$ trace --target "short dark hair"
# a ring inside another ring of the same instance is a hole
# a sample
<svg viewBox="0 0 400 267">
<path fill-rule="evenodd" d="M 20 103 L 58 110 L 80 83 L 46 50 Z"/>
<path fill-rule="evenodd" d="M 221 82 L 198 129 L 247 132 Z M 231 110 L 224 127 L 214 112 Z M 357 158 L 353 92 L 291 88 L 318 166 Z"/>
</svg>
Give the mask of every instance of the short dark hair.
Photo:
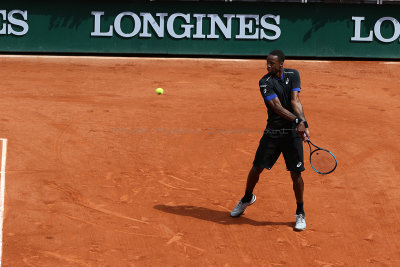
<svg viewBox="0 0 400 267">
<path fill-rule="evenodd" d="M 279 62 L 283 63 L 285 59 L 285 57 L 284 53 L 280 50 L 274 50 L 270 52 L 269 55 L 273 55 L 278 57 Z"/>
</svg>

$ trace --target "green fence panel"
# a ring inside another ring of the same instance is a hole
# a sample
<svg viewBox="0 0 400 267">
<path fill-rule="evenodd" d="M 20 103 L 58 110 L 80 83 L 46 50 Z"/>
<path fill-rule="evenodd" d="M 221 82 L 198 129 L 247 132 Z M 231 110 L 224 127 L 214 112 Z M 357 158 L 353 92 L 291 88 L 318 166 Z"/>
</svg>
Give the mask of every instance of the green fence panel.
<svg viewBox="0 0 400 267">
<path fill-rule="evenodd" d="M 0 4 L 0 52 L 47 53 L 105 53 L 134 54 L 240 56 L 263 56 L 273 49 L 281 49 L 289 56 L 312 57 L 388 58 L 393 59 L 400 58 L 400 6 L 392 5 L 353 5 L 315 4 L 235 2 L 231 3 L 219 2 L 192 2 L 106 1 L 93 1 L 83 0 L 74 2 L 62 0 L 54 1 L 3 0 Z"/>
</svg>

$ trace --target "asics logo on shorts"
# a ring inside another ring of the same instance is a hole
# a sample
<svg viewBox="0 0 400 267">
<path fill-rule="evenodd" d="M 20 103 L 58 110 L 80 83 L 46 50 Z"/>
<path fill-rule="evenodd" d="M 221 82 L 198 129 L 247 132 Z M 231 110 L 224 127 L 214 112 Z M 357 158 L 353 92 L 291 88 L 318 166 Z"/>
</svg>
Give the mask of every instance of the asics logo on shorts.
<svg viewBox="0 0 400 267">
<path fill-rule="evenodd" d="M 300 167 L 302 164 L 302 162 L 299 162 L 297 165 L 297 167 Z"/>
</svg>

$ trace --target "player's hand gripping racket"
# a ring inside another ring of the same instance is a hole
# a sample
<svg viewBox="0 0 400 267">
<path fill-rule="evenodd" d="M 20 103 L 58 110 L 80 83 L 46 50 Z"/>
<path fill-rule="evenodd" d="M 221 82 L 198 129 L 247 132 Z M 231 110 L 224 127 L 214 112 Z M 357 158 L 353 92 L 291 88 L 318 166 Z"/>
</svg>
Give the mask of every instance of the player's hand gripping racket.
<svg viewBox="0 0 400 267">
<path fill-rule="evenodd" d="M 314 171 L 315 171 L 320 174 L 327 174 L 331 173 L 336 169 L 337 165 L 337 160 L 333 153 L 326 149 L 319 147 L 315 145 L 308 139 L 307 142 L 309 146 L 310 150 L 310 163 Z"/>
</svg>

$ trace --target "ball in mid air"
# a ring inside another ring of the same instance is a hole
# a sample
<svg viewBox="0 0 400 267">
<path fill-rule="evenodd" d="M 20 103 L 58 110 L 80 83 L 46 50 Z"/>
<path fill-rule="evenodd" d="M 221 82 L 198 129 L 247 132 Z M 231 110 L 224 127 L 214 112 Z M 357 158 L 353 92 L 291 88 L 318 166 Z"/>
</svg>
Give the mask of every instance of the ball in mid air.
<svg viewBox="0 0 400 267">
<path fill-rule="evenodd" d="M 158 88 L 154 91 L 159 95 L 162 95 L 164 92 L 163 88 Z"/>
</svg>

